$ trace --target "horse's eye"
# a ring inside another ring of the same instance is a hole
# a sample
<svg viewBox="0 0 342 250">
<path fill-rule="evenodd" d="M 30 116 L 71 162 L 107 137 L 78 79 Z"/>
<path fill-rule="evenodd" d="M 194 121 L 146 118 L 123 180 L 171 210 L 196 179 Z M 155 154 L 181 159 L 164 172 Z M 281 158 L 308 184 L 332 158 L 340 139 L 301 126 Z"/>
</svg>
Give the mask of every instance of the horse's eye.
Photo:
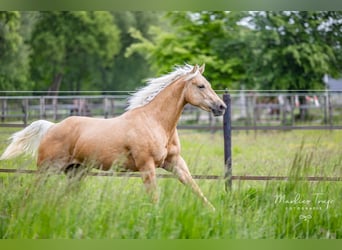
<svg viewBox="0 0 342 250">
<path fill-rule="evenodd" d="M 200 89 L 204 89 L 206 87 L 203 85 L 198 85 L 199 90 Z"/>
</svg>

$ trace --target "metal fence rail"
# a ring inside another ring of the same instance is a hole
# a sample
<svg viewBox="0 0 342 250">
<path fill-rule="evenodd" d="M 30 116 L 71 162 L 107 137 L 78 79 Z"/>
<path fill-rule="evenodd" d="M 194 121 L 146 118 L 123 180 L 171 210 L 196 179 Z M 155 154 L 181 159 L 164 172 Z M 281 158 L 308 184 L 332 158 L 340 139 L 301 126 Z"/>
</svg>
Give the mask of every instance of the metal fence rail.
<svg viewBox="0 0 342 250">
<path fill-rule="evenodd" d="M 231 94 L 231 108 L 232 130 L 266 130 L 271 129 L 278 130 L 301 129 L 341 129 L 342 123 L 342 92 L 284 93 L 285 92 L 274 93 L 243 91 L 242 92 Z M 35 120 L 40 119 L 45 119 L 53 121 L 59 121 L 71 115 L 78 115 L 108 118 L 117 116 L 125 111 L 128 94 L 111 92 L 109 95 L 72 95 L 50 96 L 28 96 L 22 95 L 0 96 L 0 127 L 23 127 Z M 187 105 L 184 111 L 179 124 L 180 128 L 199 129 L 203 129 L 210 130 L 214 132 L 221 129 L 222 118 L 215 118 L 207 113 L 191 106 Z"/>
<path fill-rule="evenodd" d="M 288 181 L 292 179 L 299 181 L 324 181 L 333 182 L 342 181 L 342 177 L 318 177 L 314 176 L 302 177 L 293 177 L 293 178 L 286 176 L 249 176 L 245 175 L 239 176 L 232 175 L 230 180 L 235 180 L 244 181 L 248 180 L 261 181 Z M 87 173 L 88 176 L 109 177 L 141 177 L 140 173 L 120 172 L 91 172 Z M 39 170 L 15 169 L 0 169 L 0 173 L 28 174 L 39 174 Z M 195 179 L 219 180 L 225 180 L 224 176 L 214 175 L 191 175 Z M 168 174 L 157 174 L 157 178 L 175 178 L 175 176 Z M 53 173 L 58 174 L 62 175 L 62 173 Z"/>
<path fill-rule="evenodd" d="M 254 126 L 248 127 L 235 127 L 231 125 L 233 124 L 232 113 L 233 107 L 232 102 L 233 96 L 232 96 L 225 92 L 223 99 L 228 107 L 223 120 L 223 126 L 212 126 L 211 129 L 223 129 L 224 141 L 224 157 L 225 171 L 223 176 L 213 175 L 193 175 L 193 178 L 198 179 L 211 179 L 215 180 L 219 179 L 224 180 L 226 189 L 227 191 L 231 188 L 233 179 L 241 181 L 245 180 L 266 181 L 287 181 L 291 180 L 302 181 L 329 181 L 333 182 L 338 181 L 342 181 L 342 177 L 320 177 L 314 176 L 304 177 L 298 176 L 294 177 L 284 176 L 236 176 L 232 175 L 232 166 L 231 133 L 232 130 L 246 129 L 247 128 L 255 130 L 256 129 L 304 129 L 320 129 L 329 127 L 331 129 L 342 129 L 342 126 L 297 126 L 296 128 L 292 126 L 285 126 L 281 127 L 269 126 L 258 127 Z M 105 172 L 99 171 L 101 172 L 91 172 L 87 174 L 90 176 L 101 176 L 124 177 L 141 177 L 138 173 Z M 30 174 L 36 174 L 40 171 L 35 170 L 19 169 L 0 169 L 0 173 L 7 173 Z M 173 176 L 169 174 L 158 174 L 158 178 L 173 178 Z M 200 128 L 194 125 L 186 127 L 193 129 Z"/>
</svg>

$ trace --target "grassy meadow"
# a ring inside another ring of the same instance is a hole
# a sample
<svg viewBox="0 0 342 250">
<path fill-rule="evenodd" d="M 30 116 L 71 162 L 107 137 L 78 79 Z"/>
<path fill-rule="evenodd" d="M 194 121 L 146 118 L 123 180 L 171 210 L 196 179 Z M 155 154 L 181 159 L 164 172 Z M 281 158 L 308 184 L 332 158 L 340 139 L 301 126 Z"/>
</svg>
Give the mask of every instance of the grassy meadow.
<svg viewBox="0 0 342 250">
<path fill-rule="evenodd" d="M 342 176 L 342 131 L 294 131 L 284 132 L 233 133 L 233 175 L 287 175 L 293 177 L 288 181 L 234 181 L 231 192 L 225 193 L 223 180 L 196 180 L 204 193 L 216 208 L 216 212 L 212 212 L 187 188 L 172 178 L 158 179 L 160 198 L 159 204 L 151 204 L 140 178 L 112 177 L 95 177 L 89 176 L 81 182 L 69 182 L 64 175 L 55 175 L 47 178 L 24 174 L 0 174 L 0 238 L 7 239 L 159 239 L 301 239 L 329 239 L 342 238 L 342 182 L 306 182 L 297 180 L 297 176 Z M 223 175 L 223 141 L 221 133 L 212 134 L 193 131 L 180 131 L 183 156 L 187 162 L 192 174 Z M 12 168 L 35 169 L 35 162 L 26 156 L 13 160 L 0 162 L 0 168 Z M 6 145 L 6 138 L 16 130 L 0 128 L 0 147 L 1 153 Z M 165 173 L 161 169 L 157 173 Z"/>
</svg>

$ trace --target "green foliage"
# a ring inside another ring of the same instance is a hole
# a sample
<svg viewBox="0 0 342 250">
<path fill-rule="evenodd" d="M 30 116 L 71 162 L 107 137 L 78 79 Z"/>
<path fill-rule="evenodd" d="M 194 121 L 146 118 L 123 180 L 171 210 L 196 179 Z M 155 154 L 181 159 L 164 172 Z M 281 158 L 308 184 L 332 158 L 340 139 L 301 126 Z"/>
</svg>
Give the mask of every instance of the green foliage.
<svg viewBox="0 0 342 250">
<path fill-rule="evenodd" d="M 33 90 L 67 90 L 71 91 L 86 90 L 102 91 L 115 90 L 131 90 L 140 85 L 143 79 L 151 76 L 150 69 L 144 58 L 138 55 L 128 58 L 124 57 L 125 49 L 133 42 L 133 38 L 129 35 L 128 30 L 133 27 L 146 35 L 147 30 L 151 23 L 158 23 L 160 13 L 146 12 L 122 11 L 118 12 L 96 11 L 87 12 L 83 11 L 61 12 L 21 12 L 21 22 L 25 24 L 25 29 L 21 30 L 26 41 L 27 46 L 31 51 L 29 61 L 31 69 L 27 76 L 34 82 Z"/>
<path fill-rule="evenodd" d="M 130 46 L 127 50 L 127 57 L 135 52 L 142 54 L 147 58 L 152 67 L 160 73 L 164 73 L 171 65 L 185 63 L 207 63 L 207 73 L 215 89 L 232 88 L 240 89 L 242 84 L 249 88 L 272 89 L 301 89 L 319 89 L 323 87 L 322 78 L 324 74 L 336 75 L 341 74 L 341 24 L 342 12 L 292 12 L 288 11 L 278 12 L 247 12 L 203 11 L 201 12 L 171 12 L 167 16 L 171 23 L 172 29 L 165 31 L 155 27 L 150 28 L 151 40 L 145 37 L 135 30 L 131 30 L 132 36 L 137 39 L 137 43 Z"/>
<path fill-rule="evenodd" d="M 103 11 L 87 12 L 81 11 L 75 12 L 42 12 L 40 17 L 36 24 L 32 35 L 31 44 L 33 52 L 31 59 L 31 74 L 32 78 L 36 83 L 35 89 L 40 90 L 45 88 L 48 81 L 57 91 L 63 78 L 62 90 L 77 90 L 86 89 L 97 83 L 96 76 L 99 70 L 109 66 L 120 49 L 119 38 L 119 31 L 113 21 L 113 17 L 109 12 Z"/>
<path fill-rule="evenodd" d="M 253 52 L 255 60 L 251 62 L 250 69 L 254 76 L 251 80 L 263 89 L 321 89 L 323 86 L 322 78 L 324 74 L 336 75 L 341 74 L 342 70 L 340 66 L 340 54 L 341 38 L 336 36 L 341 30 L 341 22 L 339 21 L 342 16 L 342 12 L 309 12 L 303 11 L 297 12 L 282 11 L 284 12 L 259 12 L 254 14 L 251 22 L 255 27 L 253 33 L 258 37 L 259 41 L 253 49 Z"/>
<path fill-rule="evenodd" d="M 241 65 L 241 60 L 238 58 L 221 58 L 219 51 L 222 44 L 226 41 L 225 46 L 232 50 L 241 46 L 240 41 L 229 42 L 228 38 L 236 38 L 235 32 L 237 28 L 236 20 L 240 17 L 240 14 L 224 12 L 203 12 L 199 13 L 185 12 L 170 12 L 167 16 L 171 23 L 170 28 L 166 30 L 159 27 L 152 27 L 149 31 L 151 39 L 146 38 L 137 30 L 131 28 L 131 35 L 138 41 L 127 49 L 126 57 L 135 53 L 139 53 L 145 56 L 154 70 L 159 74 L 168 72 L 175 65 L 182 65 L 183 63 L 196 64 L 206 64 L 206 74 L 212 82 L 214 88 L 221 88 L 232 85 L 230 83 L 240 79 Z M 226 25 L 229 21 L 230 26 Z"/>
<path fill-rule="evenodd" d="M 28 49 L 24 42 L 24 39 L 21 33 L 22 24 L 21 23 L 21 16 L 19 12 L 15 11 L 0 11 L 0 89 L 13 90 L 23 90 L 28 89 L 31 87 L 28 81 L 29 77 L 28 72 Z"/>
<path fill-rule="evenodd" d="M 120 40 L 121 46 L 120 52 L 115 57 L 114 62 L 103 77 L 102 81 L 107 83 L 103 90 L 123 90 L 132 91 L 138 86 L 142 84 L 142 81 L 149 77 L 153 77 L 155 73 L 150 68 L 145 58 L 138 54 L 135 54 L 129 57 L 125 57 L 126 49 L 128 47 L 136 40 L 130 35 L 129 30 L 133 28 L 145 36 L 148 36 L 148 32 L 150 25 L 158 24 L 162 26 L 163 22 L 160 21 L 160 17 L 161 13 L 159 12 L 143 11 L 145 12 L 137 11 L 118 11 L 112 13 L 114 17 L 116 25 L 117 25 L 121 32 Z"/>
<path fill-rule="evenodd" d="M 294 90 L 323 89 L 323 75 L 328 74 L 337 77 L 342 73 L 342 54 L 341 45 L 342 11 L 292 11 L 268 12 L 203 11 L 197 12 L 173 11 L 168 13 L 147 11 L 64 11 L 32 12 L 0 11 L 0 90 L 93 90 L 97 91 L 116 90 L 133 90 L 146 78 L 169 72 L 174 65 L 193 64 L 206 64 L 205 74 L 216 90 L 228 88 L 239 89 L 243 87 L 250 89 Z"/>
</svg>

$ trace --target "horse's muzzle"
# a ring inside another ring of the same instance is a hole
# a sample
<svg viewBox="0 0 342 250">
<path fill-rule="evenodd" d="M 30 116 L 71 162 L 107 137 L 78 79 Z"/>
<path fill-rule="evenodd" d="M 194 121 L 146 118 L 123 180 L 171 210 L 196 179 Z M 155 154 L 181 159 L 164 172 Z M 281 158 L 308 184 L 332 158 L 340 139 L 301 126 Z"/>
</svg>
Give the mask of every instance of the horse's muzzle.
<svg viewBox="0 0 342 250">
<path fill-rule="evenodd" d="M 224 103 L 218 103 L 214 104 L 211 108 L 211 110 L 214 115 L 215 116 L 219 116 L 223 115 L 227 107 Z"/>
</svg>

